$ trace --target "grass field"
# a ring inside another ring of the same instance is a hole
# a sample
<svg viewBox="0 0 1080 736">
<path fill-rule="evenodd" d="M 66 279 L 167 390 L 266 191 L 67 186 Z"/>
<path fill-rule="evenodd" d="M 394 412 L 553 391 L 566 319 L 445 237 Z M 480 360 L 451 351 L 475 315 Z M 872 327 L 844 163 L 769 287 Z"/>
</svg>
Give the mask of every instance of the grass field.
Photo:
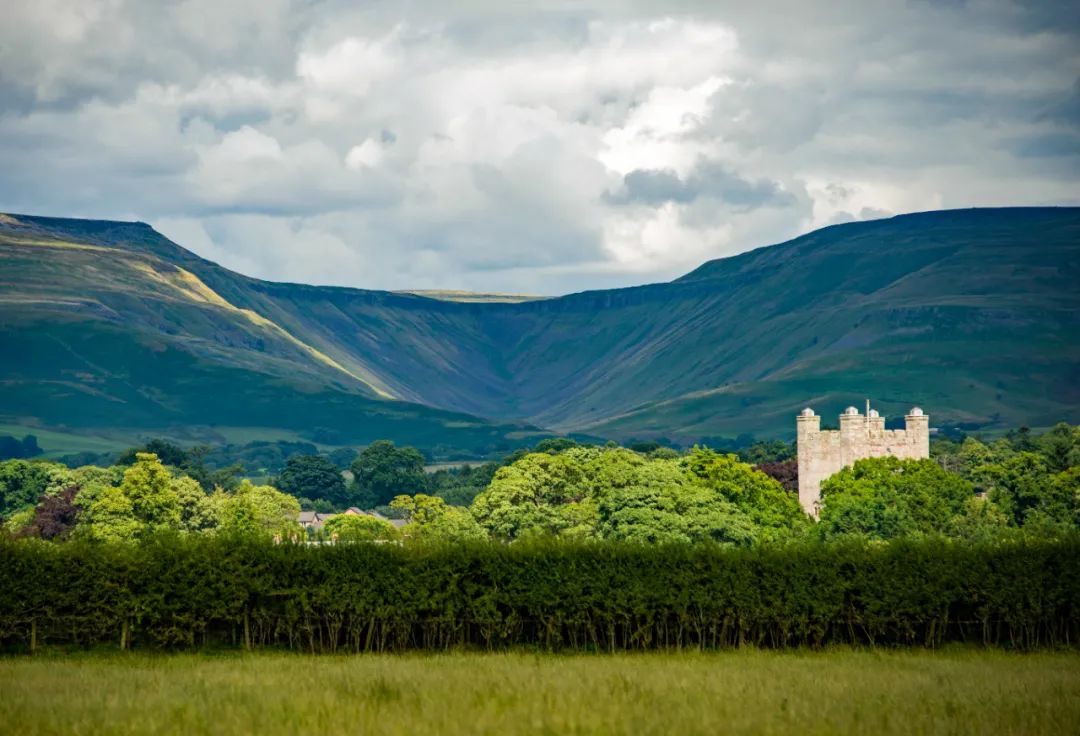
<svg viewBox="0 0 1080 736">
<path fill-rule="evenodd" d="M 0 434 L 11 435 L 19 439 L 29 433 L 37 437 L 39 447 L 43 449 L 43 458 L 52 459 L 68 454 L 87 452 L 99 453 L 119 451 L 138 443 L 138 435 L 133 432 L 129 434 L 118 433 L 112 437 L 106 437 L 87 435 L 32 427 L 15 424 L 0 423 Z"/>
<path fill-rule="evenodd" d="M 469 654 L 422 656 L 172 655 L 79 654 L 0 659 L 0 732 L 7 734 L 492 734 L 865 734 L 1074 734 L 1080 732 L 1080 657 L 1074 652 L 1021 654 L 992 651 L 833 651 L 823 653 L 743 651 L 714 654 L 581 655 Z"/>
<path fill-rule="evenodd" d="M 256 441 L 299 441 L 310 442 L 322 450 L 334 449 L 335 445 L 326 445 L 314 442 L 295 431 L 265 427 L 242 427 L 232 426 L 210 427 L 192 427 L 181 431 L 176 429 L 148 430 L 129 430 L 111 429 L 102 435 L 54 430 L 16 424 L 0 423 L 0 434 L 8 434 L 20 439 L 28 433 L 36 436 L 43 453 L 40 457 L 44 459 L 55 459 L 65 455 L 86 452 L 119 452 L 154 438 L 162 438 L 187 446 L 197 444 L 245 444 Z"/>
</svg>

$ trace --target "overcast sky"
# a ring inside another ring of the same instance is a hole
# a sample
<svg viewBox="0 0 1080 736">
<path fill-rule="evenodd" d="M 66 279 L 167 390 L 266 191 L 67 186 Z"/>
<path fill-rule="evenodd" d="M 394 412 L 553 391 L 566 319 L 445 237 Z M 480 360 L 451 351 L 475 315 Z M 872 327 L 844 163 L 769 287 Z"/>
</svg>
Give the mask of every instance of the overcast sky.
<svg viewBox="0 0 1080 736">
<path fill-rule="evenodd" d="M 0 210 L 38 214 L 144 220 L 189 249 L 248 275 L 272 279 L 375 288 L 452 288 L 551 294 L 672 278 L 705 260 L 780 241 L 830 223 L 926 209 L 995 205 L 1080 204 L 1080 3 L 916 2 L 554 2 L 541 11 L 505 0 L 362 3 L 307 0 L 6 0 L 0 30 Z"/>
</svg>

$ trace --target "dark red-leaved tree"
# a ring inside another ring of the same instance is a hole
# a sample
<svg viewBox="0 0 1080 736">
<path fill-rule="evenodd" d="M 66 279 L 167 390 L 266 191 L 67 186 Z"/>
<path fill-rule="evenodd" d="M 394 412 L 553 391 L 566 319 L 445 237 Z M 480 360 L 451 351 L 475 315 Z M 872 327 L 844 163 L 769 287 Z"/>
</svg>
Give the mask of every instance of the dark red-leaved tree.
<svg viewBox="0 0 1080 736">
<path fill-rule="evenodd" d="M 78 519 L 79 508 L 74 501 L 79 490 L 79 486 L 71 486 L 57 494 L 42 496 L 35 510 L 33 520 L 20 532 L 25 536 L 32 536 L 50 540 L 67 538 L 75 527 Z"/>
<path fill-rule="evenodd" d="M 794 458 L 792 459 L 779 462 L 762 463 L 756 466 L 758 470 L 775 479 L 783 486 L 786 491 L 796 494 L 798 493 L 798 460 Z"/>
</svg>

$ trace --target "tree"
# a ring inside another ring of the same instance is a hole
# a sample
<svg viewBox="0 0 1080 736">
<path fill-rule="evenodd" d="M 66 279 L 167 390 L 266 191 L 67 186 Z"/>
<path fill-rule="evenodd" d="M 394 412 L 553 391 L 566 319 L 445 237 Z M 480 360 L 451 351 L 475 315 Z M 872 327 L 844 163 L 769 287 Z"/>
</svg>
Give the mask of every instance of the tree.
<svg viewBox="0 0 1080 736">
<path fill-rule="evenodd" d="M 42 450 L 38 445 L 36 436 L 27 433 L 21 441 L 14 436 L 6 435 L 0 435 L 0 460 L 13 459 L 27 459 L 35 457 L 42 454 Z"/>
<path fill-rule="evenodd" d="M 743 462 L 754 465 L 760 465 L 766 463 L 777 463 L 786 461 L 795 457 L 795 449 L 792 444 L 777 440 L 756 442 L 748 447 L 739 451 L 738 456 Z"/>
<path fill-rule="evenodd" d="M 849 534 L 861 535 L 876 539 L 888 539 L 919 533 L 948 533 L 953 526 L 955 517 L 965 512 L 965 504 L 974 496 L 971 484 L 959 476 L 946 471 L 931 459 L 903 460 L 889 456 L 859 460 L 823 482 L 819 531 L 825 538 Z"/>
<path fill-rule="evenodd" d="M 83 522 L 78 528 L 77 532 L 97 541 L 114 542 L 127 542 L 137 538 L 145 532 L 145 525 L 140 523 L 134 515 L 132 502 L 119 487 L 108 486 L 101 489 L 99 494 L 92 504 L 85 508 L 83 515 Z"/>
<path fill-rule="evenodd" d="M 1044 528 L 1048 529 L 1056 524 L 1077 525 L 1077 515 L 1080 511 L 1080 468 L 1070 468 L 1059 473 L 1052 473 L 1043 456 L 1032 452 L 1018 452 L 1000 465 L 991 466 L 993 483 L 989 496 L 999 506 L 1013 524 L 1026 527 L 1036 520 Z"/>
<path fill-rule="evenodd" d="M 336 466 L 325 457 L 318 455 L 298 455 L 289 459 L 277 480 L 277 485 L 280 490 L 297 497 L 304 497 L 312 499 L 324 499 L 339 507 L 344 507 L 353 501 L 352 495 L 348 493 L 341 473 Z"/>
<path fill-rule="evenodd" d="M 299 504 L 295 498 L 270 486 L 257 486 L 245 479 L 233 494 L 227 494 L 222 491 L 215 492 L 210 499 L 219 521 L 219 530 L 224 534 L 286 538 L 299 538 L 303 532 L 297 520 L 300 510 Z"/>
<path fill-rule="evenodd" d="M 398 530 L 388 521 L 364 514 L 339 514 L 329 519 L 323 527 L 325 534 L 335 541 L 346 542 L 388 541 L 398 538 Z"/>
<path fill-rule="evenodd" d="M 643 441 L 637 440 L 635 441 L 627 442 L 626 448 L 634 452 L 644 455 L 648 455 L 657 450 L 661 449 L 662 445 L 658 442 L 654 440 Z"/>
<path fill-rule="evenodd" d="M 55 463 L 15 459 L 0 462 L 0 518 L 5 517 L 16 511 L 35 506 L 40 497 L 47 492 L 58 492 L 71 485 L 71 471 L 64 466 Z"/>
<path fill-rule="evenodd" d="M 347 447 L 342 447 L 332 451 L 327 455 L 327 459 L 335 465 L 338 469 L 343 471 L 349 469 L 352 462 L 358 454 L 355 448 Z"/>
<path fill-rule="evenodd" d="M 441 498 L 424 494 L 416 494 L 415 496 L 399 495 L 390 504 L 392 508 L 401 511 L 408 522 L 400 532 L 410 539 L 462 541 L 487 539 L 488 535 L 467 510 L 449 505 Z"/>
<path fill-rule="evenodd" d="M 25 536 L 33 536 L 48 540 L 60 540 L 68 538 L 76 527 L 81 509 L 74 501 L 80 489 L 76 486 L 71 486 L 54 495 L 44 495 L 35 509 L 32 520 L 20 533 Z"/>
<path fill-rule="evenodd" d="M 387 504 L 398 495 L 415 493 L 427 490 L 427 476 L 424 470 L 424 457 L 419 451 L 411 447 L 396 447 L 392 441 L 379 440 L 366 447 L 351 464 L 351 471 L 354 477 L 351 498 L 364 509 Z"/>
<path fill-rule="evenodd" d="M 149 453 L 138 453 L 134 464 L 125 471 L 119 488 L 131 502 L 134 517 L 151 531 L 178 527 L 180 519 L 180 503 L 174 487 L 172 475 L 155 454 Z"/>
<path fill-rule="evenodd" d="M 450 505 L 469 506 L 478 494 L 489 485 L 499 467 L 498 463 L 490 462 L 475 466 L 464 465 L 459 468 L 441 469 L 429 474 L 427 479 L 429 494 L 441 497 Z"/>
<path fill-rule="evenodd" d="M 708 540 L 741 545 L 752 543 L 757 531 L 746 515 L 715 491 L 695 482 L 677 459 L 649 460 L 636 459 L 617 452 L 607 452 L 595 464 L 602 466 L 597 475 L 603 487 L 595 489 L 599 499 L 598 531 L 602 538 L 649 543 L 688 543 Z"/>
<path fill-rule="evenodd" d="M 530 453 L 508 466 L 499 469 L 487 489 L 477 496 L 470 508 L 476 520 L 495 537 L 503 539 L 561 534 L 566 536 L 587 537 L 595 535 L 597 516 L 597 501 L 587 493 L 586 480 L 577 451 L 571 450 L 560 454 Z"/>
<path fill-rule="evenodd" d="M 1075 428 L 1065 423 L 1059 423 L 1039 438 L 1038 446 L 1049 470 L 1055 473 L 1062 472 L 1075 465 L 1080 465 L 1080 428 Z"/>
<path fill-rule="evenodd" d="M 731 454 L 723 455 L 704 448 L 694 448 L 684 461 L 686 469 L 697 482 L 714 491 L 741 511 L 758 528 L 760 539 L 770 539 L 801 531 L 809 526 L 809 520 L 795 496 L 789 493 L 775 480 L 764 473 L 738 460 L 737 456 Z"/>
<path fill-rule="evenodd" d="M 218 526 L 219 520 L 216 507 L 199 482 L 189 476 L 181 476 L 172 480 L 171 486 L 178 499 L 180 510 L 178 528 L 185 532 L 201 532 L 213 530 Z"/>
<path fill-rule="evenodd" d="M 535 445 L 533 452 L 539 453 L 558 454 L 565 451 L 579 446 L 578 442 L 572 439 L 563 437 L 556 437 L 543 439 Z"/>
<path fill-rule="evenodd" d="M 188 459 L 187 453 L 181 446 L 163 439 L 152 439 L 143 446 L 131 448 L 121 453 L 115 464 L 125 466 L 129 466 L 136 463 L 140 454 L 153 454 L 165 465 L 181 468 Z"/>
<path fill-rule="evenodd" d="M 792 459 L 776 462 L 765 462 L 757 465 L 756 469 L 775 480 L 789 493 L 798 494 L 798 460 L 793 458 Z"/>
<path fill-rule="evenodd" d="M 105 488 L 118 485 L 123 478 L 123 469 L 118 466 L 112 466 L 108 468 L 101 468 L 93 466 L 84 466 L 72 471 L 72 482 L 80 488 L 73 502 L 85 512 L 101 494 Z"/>
<path fill-rule="evenodd" d="M 87 533 L 93 538 L 112 541 L 136 538 L 168 529 L 179 529 L 181 517 L 181 503 L 173 484 L 173 476 L 154 453 L 136 453 L 136 461 L 125 470 L 119 486 L 99 488 L 97 496 L 85 509 Z"/>
<path fill-rule="evenodd" d="M 1034 452 L 1039 448 L 1034 437 L 1031 433 L 1030 428 L 1026 426 L 1022 426 L 1016 431 L 1011 430 L 1006 434 L 1006 438 L 1017 452 Z"/>
<path fill-rule="evenodd" d="M 998 505 L 984 497 L 974 496 L 965 501 L 962 513 L 953 518 L 951 525 L 950 534 L 956 537 L 974 541 L 991 541 L 999 537 L 1008 527 L 1008 518 Z"/>
<path fill-rule="evenodd" d="M 13 534 L 20 534 L 33 520 L 35 509 L 28 506 L 9 515 L 3 522 L 2 529 L 8 533 Z"/>
<path fill-rule="evenodd" d="M 37 437 L 31 434 L 27 434 L 20 440 L 13 436 L 7 435 L 0 435 L 0 460 L 13 459 L 27 459 L 35 457 L 42 454 L 42 449 L 38 446 Z"/>
<path fill-rule="evenodd" d="M 211 447 L 204 445 L 200 445 L 192 448 L 186 452 L 185 458 L 181 464 L 177 466 L 184 474 L 198 482 L 205 492 L 210 492 L 217 488 L 221 488 L 225 490 L 235 490 L 245 469 L 240 463 L 233 463 L 225 467 L 217 469 L 210 469 L 206 463 L 206 458 L 213 451 Z"/>
</svg>

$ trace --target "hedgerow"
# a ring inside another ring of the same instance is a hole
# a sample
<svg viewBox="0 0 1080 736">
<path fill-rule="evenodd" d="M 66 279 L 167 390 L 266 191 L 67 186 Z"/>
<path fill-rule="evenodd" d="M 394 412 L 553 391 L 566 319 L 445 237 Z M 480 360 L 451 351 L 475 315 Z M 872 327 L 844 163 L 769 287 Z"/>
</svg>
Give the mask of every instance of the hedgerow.
<svg viewBox="0 0 1080 736">
<path fill-rule="evenodd" d="M 1021 648 L 1074 645 L 1080 629 L 1080 538 L 1042 540 L 1022 537 L 993 543 L 965 543 L 940 539 L 794 544 L 735 548 L 709 544 L 648 546 L 606 542 L 427 545 L 370 544 L 306 545 L 198 535 L 166 535 L 128 544 L 76 542 L 60 545 L 34 540 L 0 540 L 0 648 L 22 652 L 46 645 L 140 648 L 277 647 L 314 652 L 513 647 L 610 651 L 668 648 L 719 648 L 748 644 L 768 647 L 821 646 L 835 643 L 934 646 L 953 641 Z"/>
</svg>

